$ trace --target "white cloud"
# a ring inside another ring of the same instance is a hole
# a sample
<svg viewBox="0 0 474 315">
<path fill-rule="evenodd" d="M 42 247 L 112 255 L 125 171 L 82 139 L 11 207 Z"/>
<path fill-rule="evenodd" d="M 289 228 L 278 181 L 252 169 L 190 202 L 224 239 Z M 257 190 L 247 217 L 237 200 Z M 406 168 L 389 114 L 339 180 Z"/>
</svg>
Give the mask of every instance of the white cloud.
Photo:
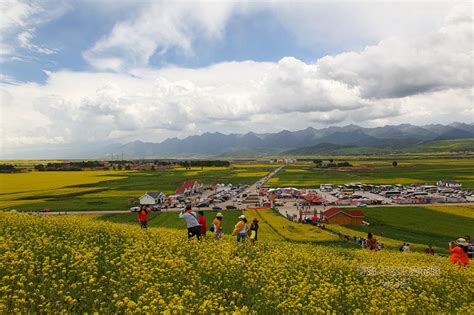
<svg viewBox="0 0 474 315">
<path fill-rule="evenodd" d="M 47 55 L 56 53 L 58 49 L 52 49 L 45 47 L 33 44 L 31 42 L 34 36 L 34 30 L 29 30 L 31 31 L 24 31 L 19 34 L 18 34 L 17 38 L 19 43 L 21 47 L 29 50 L 35 52 L 43 54 L 47 54 Z"/>
<path fill-rule="evenodd" d="M 103 70 L 113 70 L 117 71 L 126 68 L 138 67 L 147 65 L 150 59 L 155 53 L 162 54 L 173 48 L 177 48 L 187 54 L 193 55 L 192 45 L 195 40 L 205 40 L 217 38 L 222 34 L 229 17 L 235 11 L 236 1 L 212 2 L 150 1 L 152 2 L 142 2 L 140 9 L 127 19 L 116 23 L 110 34 L 100 40 L 90 49 L 83 53 L 84 57 L 93 67 Z"/>
<path fill-rule="evenodd" d="M 368 105 L 365 101 L 360 98 L 359 92 L 357 87 L 351 87 L 344 83 L 334 80 L 321 77 L 316 66 L 312 64 L 307 64 L 292 57 L 286 57 L 279 61 L 276 67 L 270 71 L 265 79 L 262 83 L 262 90 L 259 94 L 262 96 L 261 103 L 265 106 L 265 110 L 277 112 L 325 112 L 337 109 L 342 110 L 353 110 Z"/>
<path fill-rule="evenodd" d="M 452 12 L 441 29 L 417 40 L 405 40 L 394 38 L 382 41 L 376 46 L 367 47 L 360 53 L 345 53 L 320 59 L 316 64 L 323 77 L 343 82 L 351 86 L 359 87 L 363 98 L 397 98 L 427 92 L 452 88 L 468 88 L 474 84 L 473 60 L 474 24 L 469 9 L 470 5 L 463 5 L 464 10 L 457 8 Z"/>
<path fill-rule="evenodd" d="M 0 61 L 4 61 L 8 58 L 13 56 L 18 55 L 18 48 L 22 48 L 36 53 L 47 54 L 51 54 L 56 52 L 56 50 L 42 45 L 38 45 L 33 43 L 35 31 L 37 27 L 46 23 L 64 14 L 71 7 L 66 3 L 55 0 L 33 1 L 11 0 L 2 0 L 0 4 Z"/>
</svg>

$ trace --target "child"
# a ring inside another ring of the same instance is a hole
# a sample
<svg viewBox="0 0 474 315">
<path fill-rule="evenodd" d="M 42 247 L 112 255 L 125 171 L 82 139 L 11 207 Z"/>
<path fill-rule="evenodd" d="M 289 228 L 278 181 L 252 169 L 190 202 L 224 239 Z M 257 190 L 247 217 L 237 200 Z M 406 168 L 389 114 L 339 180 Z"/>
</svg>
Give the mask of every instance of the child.
<svg viewBox="0 0 474 315">
<path fill-rule="evenodd" d="M 257 218 L 254 218 L 252 223 L 248 231 L 248 235 L 250 239 L 251 244 L 253 245 L 256 240 L 257 242 L 258 231 L 259 227 Z"/>
</svg>

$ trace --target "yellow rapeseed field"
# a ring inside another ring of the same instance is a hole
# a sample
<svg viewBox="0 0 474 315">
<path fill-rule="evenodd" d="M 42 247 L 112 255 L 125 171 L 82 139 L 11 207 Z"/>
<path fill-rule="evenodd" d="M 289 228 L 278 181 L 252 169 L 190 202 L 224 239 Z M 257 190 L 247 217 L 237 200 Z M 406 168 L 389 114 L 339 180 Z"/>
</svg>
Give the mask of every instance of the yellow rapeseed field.
<svg viewBox="0 0 474 315">
<path fill-rule="evenodd" d="M 437 206 L 426 206 L 427 209 L 450 214 L 464 217 L 469 218 L 474 218 L 474 206 L 470 205 L 456 206 L 451 205 L 449 206 L 441 206 L 435 205 Z"/>
<path fill-rule="evenodd" d="M 56 172 L 31 172 L 12 174 L 0 174 L 0 208 L 13 207 L 21 204 L 34 203 L 45 200 L 41 199 L 24 200 L 19 198 L 46 195 L 50 196 L 59 195 L 63 195 L 71 193 L 84 192 L 94 190 L 95 188 L 87 188 L 83 187 L 79 188 L 68 188 L 68 186 L 97 183 L 97 182 L 115 180 L 124 178 L 123 174 L 130 171 L 66 171 L 68 172 L 60 171 Z"/>
<path fill-rule="evenodd" d="M 42 216 L 2 213 L 0 220 L 0 313 L 93 313 L 194 313 L 198 314 L 221 313 L 253 313 L 276 314 L 299 313 L 386 313 L 390 312 L 419 313 L 445 312 L 463 314 L 472 313 L 473 308 L 474 269 L 457 267 L 450 264 L 447 258 L 437 257 L 417 253 L 379 252 L 357 249 L 345 249 L 269 240 L 265 240 L 263 232 L 254 246 L 238 244 L 227 235 L 221 240 L 188 241 L 182 231 L 149 228 L 146 232 L 135 226 L 116 224 L 96 220 L 94 216 Z"/>
<path fill-rule="evenodd" d="M 70 171 L 66 172 L 62 171 L 56 172 L 32 172 L 12 174 L 0 174 L 0 191 L 3 193 L 15 193 L 37 191 L 48 191 L 72 185 L 90 184 L 102 181 L 124 178 L 121 174 L 128 172 L 126 171 L 122 172 L 118 171 Z"/>
</svg>

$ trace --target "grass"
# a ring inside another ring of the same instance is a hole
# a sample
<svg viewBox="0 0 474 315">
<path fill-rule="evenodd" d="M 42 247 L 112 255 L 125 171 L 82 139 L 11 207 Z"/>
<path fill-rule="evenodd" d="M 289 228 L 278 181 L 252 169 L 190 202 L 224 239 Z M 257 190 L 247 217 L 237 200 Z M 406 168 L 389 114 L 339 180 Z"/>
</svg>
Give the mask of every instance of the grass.
<svg viewBox="0 0 474 315">
<path fill-rule="evenodd" d="M 14 208 L 20 211 L 33 211 L 48 208 L 54 210 L 116 210 L 129 208 L 131 204 L 136 203 L 138 198 L 147 191 L 161 191 L 168 195 L 173 193 L 186 179 L 195 179 L 207 184 L 215 183 L 236 184 L 252 184 L 272 170 L 276 165 L 250 164 L 240 164 L 227 167 L 197 167 L 189 169 L 182 168 L 154 171 L 134 171 L 130 172 L 104 171 L 54 172 L 31 172 L 16 174 L 0 174 L 0 209 Z"/>
<path fill-rule="evenodd" d="M 292 222 L 271 210 L 245 210 L 244 213 L 250 223 L 256 217 L 259 221 L 259 239 L 276 241 L 276 240 L 300 243 L 313 243 L 321 245 L 336 245 L 342 247 L 354 247 L 350 244 L 342 241 L 337 237 L 328 232 L 320 230 L 319 228 L 309 225 L 305 225 Z M 186 223 L 182 220 L 178 218 L 178 212 L 151 212 L 148 217 L 148 224 L 150 228 L 160 227 L 181 230 L 185 233 L 186 229 Z M 137 214 L 133 213 L 128 214 L 106 214 L 98 216 L 98 220 L 116 223 L 122 223 L 138 225 L 138 221 Z M 235 225 L 239 220 L 242 211 L 222 211 L 224 217 L 222 221 L 225 234 L 231 234 Z M 207 221 L 208 230 L 217 212 L 209 211 L 203 211 Z"/>
<path fill-rule="evenodd" d="M 349 161 L 355 166 L 365 164 L 369 167 L 365 169 L 342 170 L 332 169 L 315 169 L 314 164 L 289 166 L 282 170 L 273 178 L 268 183 L 274 186 L 318 187 L 320 184 L 327 183 L 340 184 L 352 182 L 358 182 L 372 184 L 397 184 L 428 183 L 433 184 L 440 179 L 451 179 L 461 182 L 465 188 L 474 189 L 474 159 L 427 159 L 423 160 L 406 160 L 398 161 L 398 167 L 391 167 L 391 161 L 382 160 L 368 161 L 359 160 Z"/>
<path fill-rule="evenodd" d="M 259 239 L 277 241 L 287 241 L 299 243 L 314 243 L 320 245 L 326 245 L 344 247 L 353 247 L 351 244 L 341 241 L 335 236 L 314 226 L 308 225 L 304 225 L 292 222 L 271 210 L 247 210 L 243 212 L 248 219 L 249 223 L 255 218 L 259 219 Z M 186 230 L 186 225 L 184 221 L 178 218 L 178 212 L 163 212 L 159 213 L 153 212 L 149 214 L 148 224 L 150 228 L 168 228 L 182 230 L 184 234 Z M 116 223 L 122 223 L 138 225 L 137 213 L 129 214 L 106 214 L 98 216 L 98 220 L 106 221 Z M 224 234 L 228 235 L 232 233 L 234 226 L 238 221 L 242 211 L 222 211 L 223 215 L 223 220 Z M 208 230 L 215 216 L 216 212 L 210 211 L 204 211 L 208 226 Z"/>
<path fill-rule="evenodd" d="M 415 248 L 422 250 L 427 247 L 428 244 L 432 244 L 436 252 L 442 253 L 446 254 L 449 242 L 454 240 L 467 234 L 472 234 L 474 230 L 474 206 L 468 206 L 466 207 L 455 207 L 447 211 L 448 207 L 441 207 L 437 210 L 432 210 L 436 207 L 377 207 L 364 209 L 365 220 L 371 224 L 367 226 L 356 225 L 343 227 L 327 225 L 330 229 L 354 236 L 366 236 L 368 232 L 371 232 L 379 238 L 383 234 L 383 242 L 391 248 L 397 248 L 404 242 L 415 244 Z"/>
<path fill-rule="evenodd" d="M 149 227 L 159 227 L 175 229 L 186 231 L 186 224 L 184 220 L 178 218 L 179 212 L 151 212 L 148 217 L 148 223 Z M 96 217 L 100 220 L 116 223 L 124 223 L 138 225 L 138 214 L 134 213 L 129 213 L 125 214 L 106 214 Z M 222 211 L 223 215 L 223 219 L 222 222 L 225 234 L 231 234 L 235 224 L 239 221 L 238 217 L 243 213 L 237 210 L 235 211 Z M 204 211 L 207 223 L 207 230 L 209 230 L 217 212 L 211 211 Z"/>
</svg>

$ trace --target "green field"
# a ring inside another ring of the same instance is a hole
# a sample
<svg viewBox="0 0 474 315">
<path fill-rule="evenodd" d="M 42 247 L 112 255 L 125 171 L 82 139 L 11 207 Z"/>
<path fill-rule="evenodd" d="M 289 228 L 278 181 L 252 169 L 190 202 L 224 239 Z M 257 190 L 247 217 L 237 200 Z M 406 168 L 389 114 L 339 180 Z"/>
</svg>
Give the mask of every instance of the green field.
<svg viewBox="0 0 474 315">
<path fill-rule="evenodd" d="M 366 236 L 369 231 L 375 234 L 388 248 L 397 249 L 404 242 L 410 243 L 416 250 L 421 251 L 425 249 L 430 243 L 437 253 L 448 254 L 448 243 L 467 234 L 472 236 L 474 232 L 474 206 L 444 207 L 384 207 L 364 208 L 365 220 L 371 224 L 369 226 L 357 225 L 341 227 L 328 225 L 328 227 L 336 231 L 341 231 L 345 234 L 353 236 Z"/>
<path fill-rule="evenodd" d="M 392 159 L 386 160 L 349 160 L 349 162 L 356 167 L 350 170 L 326 169 L 318 169 L 311 163 L 307 164 L 289 165 L 269 181 L 272 186 L 277 187 L 291 186 L 298 187 L 311 187 L 315 188 L 324 183 L 341 184 L 353 182 L 358 182 L 372 184 L 401 184 L 424 183 L 435 184 L 438 179 L 451 179 L 461 182 L 465 188 L 474 189 L 474 158 L 468 159 L 446 159 L 398 160 L 398 166 L 392 167 Z M 393 161 L 398 159 L 394 156 Z"/>
<path fill-rule="evenodd" d="M 251 164 L 235 164 L 228 167 L 211 167 L 186 169 L 182 168 L 156 171 L 90 171 L 68 172 L 29 172 L 13 174 L 0 174 L 0 209 L 39 210 L 46 208 L 53 210 L 113 210 L 126 209 L 132 204 L 136 203 L 138 198 L 147 191 L 161 191 L 168 195 L 173 193 L 186 179 L 195 179 L 207 184 L 215 183 L 236 184 L 252 184 L 272 170 L 278 165 Z"/>
<path fill-rule="evenodd" d="M 224 229 L 224 234 L 231 234 L 239 216 L 244 213 L 250 222 L 255 218 L 259 219 L 260 228 L 259 233 L 259 239 L 272 240 L 287 241 L 299 243 L 314 243 L 320 245 L 325 245 L 343 247 L 356 247 L 352 244 L 341 241 L 338 237 L 311 225 L 304 225 L 292 222 L 270 210 L 264 210 L 228 211 L 222 211 L 224 216 L 222 221 Z M 150 228 L 160 227 L 181 230 L 185 235 L 186 225 L 184 221 L 178 218 L 178 212 L 160 212 L 162 213 L 150 212 L 148 223 Z M 123 223 L 127 224 L 138 225 L 137 213 L 129 213 L 127 214 L 106 214 L 97 216 L 98 220 L 114 223 Z M 214 218 L 217 212 L 211 211 L 204 211 L 207 222 L 208 230 L 211 225 Z"/>
<path fill-rule="evenodd" d="M 179 212 L 163 212 L 159 213 L 155 212 L 151 212 L 148 217 L 148 226 L 152 228 L 158 227 L 182 230 L 184 234 L 186 230 L 186 224 L 184 220 L 178 218 Z M 100 220 L 115 223 L 124 223 L 138 225 L 138 218 L 136 213 L 132 213 L 128 214 L 106 214 L 98 216 L 98 220 Z M 234 226 L 238 221 L 238 217 L 243 213 L 240 211 L 222 211 L 224 217 L 222 221 L 223 227 L 224 228 L 223 232 L 227 234 L 231 234 Z M 217 212 L 211 211 L 204 211 L 208 227 L 208 231 L 214 219 Z"/>
</svg>

